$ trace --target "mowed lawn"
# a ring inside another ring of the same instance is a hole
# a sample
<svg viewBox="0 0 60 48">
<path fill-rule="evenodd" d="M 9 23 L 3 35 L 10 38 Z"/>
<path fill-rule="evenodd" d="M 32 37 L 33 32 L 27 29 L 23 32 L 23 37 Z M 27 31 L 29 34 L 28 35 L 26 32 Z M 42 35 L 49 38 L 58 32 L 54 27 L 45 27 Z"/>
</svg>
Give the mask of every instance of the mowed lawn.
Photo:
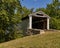
<svg viewBox="0 0 60 48">
<path fill-rule="evenodd" d="M 35 35 L 33 35 L 25 37 L 18 39 L 7 42 L 3 43 L 0 44 L 0 48 L 60 48 L 60 32 L 46 32 L 45 34 L 39 35 L 41 34 Z"/>
</svg>

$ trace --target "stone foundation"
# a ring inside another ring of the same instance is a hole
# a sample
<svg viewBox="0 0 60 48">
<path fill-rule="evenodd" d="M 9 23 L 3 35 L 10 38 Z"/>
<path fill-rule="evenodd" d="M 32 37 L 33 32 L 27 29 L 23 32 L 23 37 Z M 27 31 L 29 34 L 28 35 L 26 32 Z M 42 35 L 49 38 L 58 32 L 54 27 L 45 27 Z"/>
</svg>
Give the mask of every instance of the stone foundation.
<svg viewBox="0 0 60 48">
<path fill-rule="evenodd" d="M 31 35 L 40 34 L 44 34 L 46 32 L 44 30 L 38 29 L 28 29 L 27 31 L 27 35 Z"/>
</svg>

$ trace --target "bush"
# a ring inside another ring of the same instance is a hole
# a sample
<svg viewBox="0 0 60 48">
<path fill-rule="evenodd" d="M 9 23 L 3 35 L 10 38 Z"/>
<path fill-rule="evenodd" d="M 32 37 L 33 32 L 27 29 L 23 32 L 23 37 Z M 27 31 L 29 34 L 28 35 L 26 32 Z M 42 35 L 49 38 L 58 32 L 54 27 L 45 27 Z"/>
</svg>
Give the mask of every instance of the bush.
<svg viewBox="0 0 60 48">
<path fill-rule="evenodd" d="M 59 31 L 60 27 L 60 19 L 54 18 L 52 17 L 50 21 L 50 28 L 53 29 L 58 29 Z"/>
</svg>

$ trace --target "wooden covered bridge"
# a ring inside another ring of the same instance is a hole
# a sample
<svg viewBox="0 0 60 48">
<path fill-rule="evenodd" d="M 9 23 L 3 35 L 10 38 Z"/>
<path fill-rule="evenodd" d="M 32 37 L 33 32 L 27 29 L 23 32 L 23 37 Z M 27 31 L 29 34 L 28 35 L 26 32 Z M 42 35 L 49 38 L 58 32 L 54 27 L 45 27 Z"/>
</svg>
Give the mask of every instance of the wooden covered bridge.
<svg viewBox="0 0 60 48">
<path fill-rule="evenodd" d="M 24 31 L 25 33 L 32 34 L 36 33 L 35 34 L 37 33 L 41 33 L 38 31 L 43 30 L 49 30 L 49 21 L 50 17 L 48 15 L 41 11 L 37 12 L 34 13 L 28 15 L 30 16 L 26 16 L 26 17 L 22 19 L 23 21 L 22 27 L 23 26 L 22 28 Z M 26 25 L 23 25 L 24 23 Z M 23 29 L 23 28 L 24 28 L 25 29 Z"/>
</svg>

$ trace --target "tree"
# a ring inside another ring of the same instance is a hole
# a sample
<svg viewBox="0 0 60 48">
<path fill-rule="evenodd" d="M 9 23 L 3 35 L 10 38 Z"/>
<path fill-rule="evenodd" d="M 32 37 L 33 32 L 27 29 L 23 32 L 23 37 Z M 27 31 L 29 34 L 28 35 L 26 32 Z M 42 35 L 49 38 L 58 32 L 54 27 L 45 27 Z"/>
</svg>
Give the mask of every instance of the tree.
<svg viewBox="0 0 60 48">
<path fill-rule="evenodd" d="M 59 0 L 53 0 L 53 2 L 52 3 L 47 5 L 47 9 L 46 7 L 48 13 L 51 17 L 52 18 L 50 22 L 50 27 L 54 29 L 60 29 L 60 20 L 59 22 L 60 18 L 60 12 L 59 14 L 60 10 L 60 4 Z"/>
<path fill-rule="evenodd" d="M 17 25 L 21 20 L 21 5 L 19 0 L 0 0 L 0 42 L 7 41 L 13 39 L 15 39 L 16 32 L 15 28 Z"/>
<path fill-rule="evenodd" d="M 53 2 L 52 3 L 47 5 L 47 8 L 50 16 L 51 15 L 53 17 L 59 17 L 60 16 L 58 11 L 60 10 L 60 4 L 59 0 L 53 0 Z"/>
<path fill-rule="evenodd" d="M 30 11 L 34 9 L 32 8 L 33 9 L 28 9 L 24 6 L 23 8 L 22 6 L 22 18 L 23 18 L 29 15 L 32 11 Z"/>
</svg>

